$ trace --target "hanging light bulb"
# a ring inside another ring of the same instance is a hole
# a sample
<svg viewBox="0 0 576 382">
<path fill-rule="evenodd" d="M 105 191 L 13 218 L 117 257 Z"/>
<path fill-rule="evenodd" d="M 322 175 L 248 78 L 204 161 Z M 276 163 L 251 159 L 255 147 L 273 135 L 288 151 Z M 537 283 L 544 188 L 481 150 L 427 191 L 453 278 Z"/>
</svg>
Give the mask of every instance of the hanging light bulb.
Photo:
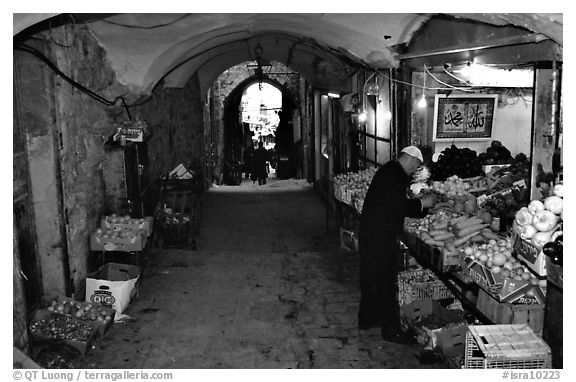
<svg viewBox="0 0 576 382">
<path fill-rule="evenodd" d="M 424 93 L 423 93 L 421 98 L 419 100 L 417 104 L 418 107 L 421 108 L 426 108 L 427 106 L 427 104 Z"/>
<path fill-rule="evenodd" d="M 426 82 L 426 64 L 425 66 L 424 75 L 422 91 L 422 95 L 420 99 L 417 103 L 417 106 L 420 108 L 425 108 L 427 107 L 427 103 L 425 98 Z"/>
<path fill-rule="evenodd" d="M 361 123 L 363 123 L 367 121 L 367 113 L 364 111 L 363 111 L 359 114 L 358 119 L 358 121 Z"/>
<path fill-rule="evenodd" d="M 469 60 L 466 65 L 460 70 L 460 74 L 465 77 L 469 77 L 472 71 L 472 64 Z"/>
</svg>

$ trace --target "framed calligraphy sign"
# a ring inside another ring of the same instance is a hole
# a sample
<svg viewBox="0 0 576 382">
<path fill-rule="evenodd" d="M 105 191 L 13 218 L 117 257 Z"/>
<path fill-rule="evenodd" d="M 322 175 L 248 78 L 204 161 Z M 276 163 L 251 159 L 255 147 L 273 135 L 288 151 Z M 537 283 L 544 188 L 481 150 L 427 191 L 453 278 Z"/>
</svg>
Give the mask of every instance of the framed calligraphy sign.
<svg viewBox="0 0 576 382">
<path fill-rule="evenodd" d="M 433 141 L 451 141 L 490 140 L 492 135 L 492 129 L 494 116 L 498 95 L 479 94 L 471 95 L 461 94 L 448 96 L 444 94 L 437 94 L 435 97 Z"/>
</svg>

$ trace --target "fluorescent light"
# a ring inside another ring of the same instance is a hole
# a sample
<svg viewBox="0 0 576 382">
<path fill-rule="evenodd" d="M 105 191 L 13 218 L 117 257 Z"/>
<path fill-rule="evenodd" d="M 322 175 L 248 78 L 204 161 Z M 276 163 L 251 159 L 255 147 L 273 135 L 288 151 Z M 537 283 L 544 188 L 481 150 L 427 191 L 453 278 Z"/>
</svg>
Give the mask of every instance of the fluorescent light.
<svg viewBox="0 0 576 382">
<path fill-rule="evenodd" d="M 340 94 L 331 92 L 329 92 L 328 95 L 328 97 L 333 98 L 340 98 Z"/>
</svg>

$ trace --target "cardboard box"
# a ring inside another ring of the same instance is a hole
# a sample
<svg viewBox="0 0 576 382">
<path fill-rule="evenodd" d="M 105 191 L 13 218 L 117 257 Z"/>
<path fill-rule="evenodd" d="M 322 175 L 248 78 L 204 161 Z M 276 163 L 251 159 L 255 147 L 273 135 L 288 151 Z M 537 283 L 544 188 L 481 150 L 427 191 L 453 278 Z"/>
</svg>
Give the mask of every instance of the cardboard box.
<svg viewBox="0 0 576 382">
<path fill-rule="evenodd" d="M 541 276 L 546 276 L 546 265 L 545 256 L 542 251 L 531 243 L 525 240 L 512 229 L 513 249 L 513 254 L 519 259 L 529 268 L 537 274 Z"/>
<path fill-rule="evenodd" d="M 462 251 L 451 252 L 445 249 L 435 248 L 432 254 L 432 260 L 431 265 L 437 270 L 443 272 L 452 272 L 460 270 L 464 255 Z"/>
<path fill-rule="evenodd" d="M 138 233 L 131 237 L 125 238 L 116 237 L 114 238 L 109 237 L 105 238 L 93 231 L 90 236 L 90 249 L 93 251 L 108 251 L 131 252 L 138 252 L 144 249 L 146 242 L 146 235 L 142 233 Z"/>
<path fill-rule="evenodd" d="M 445 308 L 436 300 L 426 299 L 428 300 L 417 300 L 409 304 L 400 306 L 402 320 L 405 325 L 412 328 L 418 333 L 419 341 L 431 349 L 438 347 L 438 334 L 444 330 L 451 328 L 468 325 L 463 311 L 452 311 Z M 425 317 L 431 317 L 434 324 L 426 324 Z"/>
<path fill-rule="evenodd" d="M 544 314 L 545 304 L 539 304 L 519 305 L 499 301 L 483 290 L 479 290 L 477 305 L 477 309 L 481 312 L 495 324 L 527 324 L 538 336 L 542 336 L 544 321 Z"/>
<path fill-rule="evenodd" d="M 93 303 L 100 304 L 113 309 L 118 313 L 122 313 L 130 303 L 138 294 L 139 280 L 141 272 L 141 268 L 137 266 L 114 263 L 107 263 L 97 271 L 88 275 L 86 282 L 86 289 L 85 300 Z"/>
<path fill-rule="evenodd" d="M 499 273 L 494 274 L 480 263 L 467 257 L 462 265 L 463 273 L 467 274 L 484 290 L 502 302 L 508 302 L 516 304 L 541 304 L 545 302 L 545 290 L 538 285 L 533 285 L 528 281 L 505 278 Z"/>
<path fill-rule="evenodd" d="M 436 335 L 438 347 L 444 356 L 451 368 L 457 369 L 461 369 L 464 363 L 466 343 L 466 334 L 468 331 L 468 325 L 460 325 L 458 326 L 450 327 L 437 333 Z"/>
<path fill-rule="evenodd" d="M 143 230 L 148 238 L 151 234 L 153 229 L 153 225 L 154 217 L 143 217 L 144 221 L 141 223 L 111 223 L 111 216 L 107 216 L 101 219 L 101 228 L 115 229 L 116 228 L 122 229 Z"/>
</svg>

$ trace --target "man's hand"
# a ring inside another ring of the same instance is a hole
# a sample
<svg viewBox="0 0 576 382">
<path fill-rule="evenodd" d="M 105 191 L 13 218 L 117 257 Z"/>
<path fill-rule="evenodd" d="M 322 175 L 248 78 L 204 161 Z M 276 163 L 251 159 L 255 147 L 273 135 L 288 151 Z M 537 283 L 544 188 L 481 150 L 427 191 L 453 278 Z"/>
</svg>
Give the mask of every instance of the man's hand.
<svg viewBox="0 0 576 382">
<path fill-rule="evenodd" d="M 422 207 L 428 209 L 434 207 L 437 203 L 437 197 L 434 195 L 429 195 L 422 198 L 421 197 Z"/>
</svg>

